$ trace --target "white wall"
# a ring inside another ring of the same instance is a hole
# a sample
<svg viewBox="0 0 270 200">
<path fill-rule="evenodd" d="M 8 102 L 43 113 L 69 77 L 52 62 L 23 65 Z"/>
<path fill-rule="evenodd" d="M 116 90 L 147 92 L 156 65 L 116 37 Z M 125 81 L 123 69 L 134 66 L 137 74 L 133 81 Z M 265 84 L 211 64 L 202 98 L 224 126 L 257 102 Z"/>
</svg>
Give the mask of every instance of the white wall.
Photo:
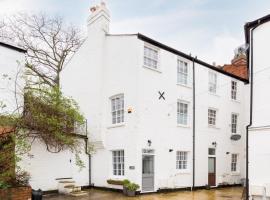
<svg viewBox="0 0 270 200">
<path fill-rule="evenodd" d="M 6 108 L 1 112 L 6 113 L 11 113 L 15 111 L 17 107 L 16 103 L 15 92 L 16 90 L 18 94 L 17 97 L 18 102 L 18 106 L 22 106 L 23 101 L 22 96 L 22 90 L 24 86 L 24 82 L 22 78 L 20 77 L 23 75 L 22 71 L 24 66 L 25 58 L 25 54 L 9 48 L 0 45 L 0 101 L 2 101 L 5 105 L 6 103 Z M 16 76 L 19 75 L 18 77 L 17 84 L 17 88 L 15 88 Z M 6 79 L 5 77 L 4 79 L 3 75 L 7 75 Z"/>
<path fill-rule="evenodd" d="M 58 153 L 52 153 L 48 152 L 44 143 L 36 139 L 32 145 L 31 150 L 27 155 L 25 155 L 19 165 L 24 170 L 30 173 L 30 184 L 32 188 L 36 190 L 40 189 L 44 191 L 53 190 L 58 190 L 57 186 L 58 182 L 56 179 L 63 178 L 71 178 L 75 181 L 77 185 L 82 186 L 89 186 L 89 168 L 88 155 L 82 150 L 80 157 L 84 162 L 85 167 L 81 169 L 76 165 L 75 154 L 68 150 L 62 151 Z M 83 146 L 85 145 L 83 139 L 79 142 Z"/>
<path fill-rule="evenodd" d="M 269 170 L 270 162 L 269 164 L 270 150 L 269 144 L 270 120 L 269 116 L 270 108 L 270 95 L 268 87 L 270 83 L 270 64 L 269 60 L 270 42 L 270 22 L 261 25 L 254 30 L 254 34 L 253 39 L 254 43 L 253 48 L 253 77 L 254 81 L 253 88 L 253 122 L 252 126 L 249 131 L 249 170 L 250 186 L 263 186 L 270 183 L 270 177 Z"/>
</svg>

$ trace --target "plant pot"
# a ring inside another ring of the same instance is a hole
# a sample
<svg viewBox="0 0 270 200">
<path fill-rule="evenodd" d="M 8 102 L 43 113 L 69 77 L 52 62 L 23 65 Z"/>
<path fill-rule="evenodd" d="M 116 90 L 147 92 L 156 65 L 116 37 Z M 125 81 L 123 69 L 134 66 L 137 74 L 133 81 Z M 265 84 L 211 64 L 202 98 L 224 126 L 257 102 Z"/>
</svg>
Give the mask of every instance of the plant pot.
<svg viewBox="0 0 270 200">
<path fill-rule="evenodd" d="M 136 195 L 136 191 L 127 190 L 127 191 L 126 195 L 130 197 L 135 197 Z"/>
<path fill-rule="evenodd" d="M 123 194 L 126 195 L 127 195 L 127 188 L 123 186 Z"/>
</svg>

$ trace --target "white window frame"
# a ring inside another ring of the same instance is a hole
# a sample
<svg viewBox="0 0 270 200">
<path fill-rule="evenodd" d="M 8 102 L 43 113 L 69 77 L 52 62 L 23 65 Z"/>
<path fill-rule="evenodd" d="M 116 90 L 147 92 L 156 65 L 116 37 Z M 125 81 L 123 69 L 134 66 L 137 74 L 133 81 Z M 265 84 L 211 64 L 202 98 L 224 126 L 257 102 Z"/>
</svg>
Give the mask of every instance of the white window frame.
<svg viewBox="0 0 270 200">
<path fill-rule="evenodd" d="M 208 108 L 208 122 L 208 126 L 215 127 L 217 126 L 217 113 L 218 113 L 217 109 L 212 108 Z M 211 113 L 209 111 L 215 111 L 215 115 L 211 115 Z M 212 121 L 212 123 L 209 122 Z"/>
<path fill-rule="evenodd" d="M 147 43 L 144 44 L 143 59 L 143 65 L 144 67 L 159 71 L 160 69 L 160 56 L 160 52 L 159 48 L 156 47 Z M 156 52 L 156 56 L 151 55 L 151 53 L 146 54 L 146 49 L 148 49 L 153 52 Z M 156 62 L 156 65 L 149 64 L 152 62 Z M 145 61 L 148 60 L 148 62 Z"/>
<path fill-rule="evenodd" d="M 237 100 L 237 92 L 238 82 L 234 80 L 232 80 L 231 83 L 231 99 L 233 100 Z"/>
<path fill-rule="evenodd" d="M 176 169 L 179 170 L 188 170 L 188 160 L 189 154 L 188 156 L 188 151 L 176 151 Z"/>
<path fill-rule="evenodd" d="M 181 85 L 188 86 L 189 82 L 189 65 L 188 61 L 187 61 L 183 59 L 179 58 L 177 60 L 177 84 Z"/>
<path fill-rule="evenodd" d="M 231 172 L 236 173 L 234 172 L 238 172 L 238 165 L 239 155 L 234 153 L 232 153 L 231 156 Z"/>
<path fill-rule="evenodd" d="M 208 73 L 208 91 L 212 94 L 217 94 L 217 80 L 218 76 L 216 72 L 210 71 Z"/>
<path fill-rule="evenodd" d="M 232 113 L 231 116 L 231 133 L 233 134 L 237 134 L 238 130 L 237 132 L 238 128 L 237 129 L 238 126 L 238 120 L 239 116 L 238 118 L 239 115 L 235 113 Z"/>
<path fill-rule="evenodd" d="M 115 95 L 111 97 L 110 96 L 111 106 L 111 124 L 115 125 L 124 123 L 124 119 L 125 115 L 124 110 L 125 110 L 124 99 L 124 94 L 117 94 L 119 95 Z"/>
<path fill-rule="evenodd" d="M 184 126 L 188 126 L 189 122 L 189 102 L 181 100 L 178 100 L 177 103 L 177 125 Z M 184 106 L 186 106 L 186 109 L 182 107 L 181 109 L 181 105 Z M 186 114 L 185 112 L 186 110 Z"/>
<path fill-rule="evenodd" d="M 112 175 L 117 177 L 119 176 L 121 177 L 125 176 L 125 151 L 123 150 L 113 150 L 112 153 Z"/>
</svg>

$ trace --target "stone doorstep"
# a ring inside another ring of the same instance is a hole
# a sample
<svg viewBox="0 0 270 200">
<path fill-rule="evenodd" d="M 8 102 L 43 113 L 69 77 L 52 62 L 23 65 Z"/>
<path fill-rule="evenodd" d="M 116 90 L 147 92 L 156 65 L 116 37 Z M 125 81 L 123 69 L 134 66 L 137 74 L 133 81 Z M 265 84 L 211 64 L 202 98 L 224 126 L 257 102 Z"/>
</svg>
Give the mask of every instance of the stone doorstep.
<svg viewBox="0 0 270 200">
<path fill-rule="evenodd" d="M 74 197 L 78 196 L 82 196 L 87 195 L 87 192 L 83 191 L 75 191 L 70 193 L 71 196 L 76 196 Z"/>
</svg>

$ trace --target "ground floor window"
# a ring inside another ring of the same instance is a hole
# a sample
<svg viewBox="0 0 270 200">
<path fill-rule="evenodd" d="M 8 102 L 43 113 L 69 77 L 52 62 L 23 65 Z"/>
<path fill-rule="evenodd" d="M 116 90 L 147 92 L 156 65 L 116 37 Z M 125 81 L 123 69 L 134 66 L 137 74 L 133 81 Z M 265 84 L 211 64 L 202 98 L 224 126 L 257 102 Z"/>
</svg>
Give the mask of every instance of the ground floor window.
<svg viewBox="0 0 270 200">
<path fill-rule="evenodd" d="M 231 170 L 232 172 L 236 172 L 237 170 L 237 165 L 238 155 L 236 154 L 232 154 L 231 157 Z"/>
<path fill-rule="evenodd" d="M 112 151 L 113 163 L 113 175 L 118 176 L 124 176 L 124 150 L 118 150 L 116 151 Z"/>
<path fill-rule="evenodd" d="M 176 158 L 176 168 L 179 169 L 187 169 L 187 168 L 188 152 L 184 151 L 177 151 Z"/>
</svg>

